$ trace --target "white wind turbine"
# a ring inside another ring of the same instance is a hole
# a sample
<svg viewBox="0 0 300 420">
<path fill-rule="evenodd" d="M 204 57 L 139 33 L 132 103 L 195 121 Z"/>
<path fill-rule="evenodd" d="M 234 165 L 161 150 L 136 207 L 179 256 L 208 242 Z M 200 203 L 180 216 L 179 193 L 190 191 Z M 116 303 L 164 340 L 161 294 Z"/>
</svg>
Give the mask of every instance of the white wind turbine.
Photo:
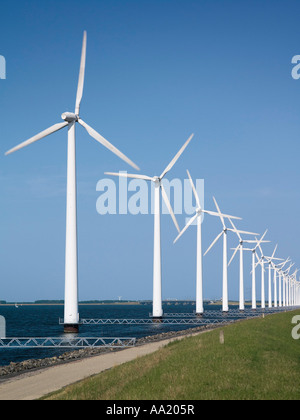
<svg viewBox="0 0 300 420">
<path fill-rule="evenodd" d="M 269 270 L 268 289 L 268 307 L 272 309 L 272 271 L 271 273 L 273 261 L 277 260 L 278 261 L 283 261 L 283 259 L 277 258 L 275 258 L 275 254 L 278 247 L 278 245 L 276 245 L 276 246 L 271 257 L 264 257 L 266 258 L 269 265 Z M 274 270 L 274 307 L 277 307 L 277 302 L 278 304 L 277 297 L 277 283 L 276 270 Z"/>
<path fill-rule="evenodd" d="M 258 260 L 255 267 L 256 267 L 259 265 L 261 265 L 261 308 L 264 309 L 265 309 L 266 305 L 265 292 L 265 263 L 268 263 L 268 260 L 270 260 L 270 257 L 266 257 L 264 254 L 260 244 L 259 243 L 258 248 L 259 248 L 261 253 L 261 257 L 259 258 L 257 257 Z M 276 252 L 276 247 L 275 250 Z"/>
<path fill-rule="evenodd" d="M 286 265 L 287 263 L 291 262 L 290 257 L 289 257 L 282 263 L 278 264 L 275 266 L 275 270 L 277 271 L 279 278 L 279 304 L 280 308 L 281 306 L 285 307 L 286 305 L 286 293 L 284 281 L 284 273 L 283 269 Z M 282 290 L 282 294 L 281 292 Z"/>
<path fill-rule="evenodd" d="M 81 101 L 83 93 L 86 57 L 87 34 L 84 31 L 80 68 L 78 85 L 76 98 L 75 113 L 66 112 L 61 115 L 64 122 L 54 125 L 17 146 L 7 152 L 6 155 L 10 154 L 50 135 L 68 126 L 68 143 L 67 176 L 66 235 L 65 274 L 65 297 L 64 320 L 65 332 L 71 332 L 78 331 L 79 318 L 78 309 L 78 285 L 77 262 L 77 226 L 76 195 L 76 159 L 75 136 L 75 126 L 77 122 L 86 129 L 89 135 L 120 158 L 139 171 L 137 166 L 121 152 L 81 119 L 79 115 Z"/>
<path fill-rule="evenodd" d="M 234 231 L 238 237 L 239 241 L 239 245 L 235 248 L 234 252 L 228 266 L 229 267 L 238 251 L 240 252 L 240 262 L 239 289 L 239 307 L 240 311 L 244 311 L 245 309 L 244 287 L 244 256 L 243 254 L 244 250 L 244 246 L 243 248 L 244 241 L 241 236 L 240 232 L 239 232 L 234 224 L 231 219 L 229 219 Z M 246 234 L 250 235 L 254 235 L 258 236 L 259 234 L 255 233 L 251 233 L 249 232 Z"/>
<path fill-rule="evenodd" d="M 255 266 L 256 269 L 257 265 L 261 265 L 261 309 L 265 309 L 265 263 L 267 262 L 260 247 L 259 245 L 259 247 L 261 251 L 261 256 L 259 259 L 257 255 L 256 256 L 258 260 L 258 261 Z"/>
<path fill-rule="evenodd" d="M 264 239 L 266 235 L 268 230 L 266 230 L 262 237 L 258 240 L 256 237 L 255 240 L 244 240 L 245 243 L 254 244 L 256 246 L 252 249 L 245 249 L 244 247 L 244 250 L 251 251 L 252 253 L 252 272 L 251 270 L 252 276 L 252 310 L 256 310 L 257 306 L 256 299 L 256 258 L 258 259 L 256 251 L 260 245 L 261 244 L 271 242 L 269 241 L 264 241 Z"/>
<path fill-rule="evenodd" d="M 192 134 L 160 176 L 156 176 L 152 177 L 144 175 L 106 172 L 105 174 L 108 175 L 128 178 L 141 179 L 148 181 L 154 182 L 154 186 L 155 190 L 154 195 L 154 245 L 153 268 L 153 313 L 152 315 L 153 319 L 161 319 L 163 315 L 162 302 L 162 284 L 161 261 L 161 194 L 175 225 L 178 232 L 181 232 L 164 187 L 162 181 L 166 174 L 170 171 L 184 151 L 192 139 L 195 134 Z"/>
<path fill-rule="evenodd" d="M 274 270 L 274 283 L 276 283 L 277 281 L 277 274 L 278 272 L 278 286 L 279 294 L 278 292 L 279 303 L 279 307 L 281 307 L 283 306 L 283 302 L 282 277 L 282 270 L 285 265 L 290 261 L 289 256 L 287 260 L 286 260 L 282 263 L 276 265 L 273 263 L 272 263 Z"/>
<path fill-rule="evenodd" d="M 291 301 L 292 306 L 296 306 L 297 305 L 296 292 L 297 278 L 297 274 L 299 270 L 300 269 L 296 269 L 294 273 L 291 275 L 292 287 L 292 303 Z"/>
<path fill-rule="evenodd" d="M 214 202 L 216 206 L 223 228 L 222 232 L 217 236 L 205 253 L 204 256 L 208 253 L 219 240 L 223 235 L 223 270 L 222 293 L 222 308 L 223 312 L 228 312 L 229 308 L 228 301 L 228 254 L 227 239 L 227 235 L 228 231 L 235 232 L 233 229 L 226 227 L 225 222 L 219 207 L 215 198 L 213 197 Z M 237 231 L 242 234 L 247 234 L 250 232 L 241 231 Z M 240 220 L 240 218 L 236 218 Z"/>
<path fill-rule="evenodd" d="M 294 287 L 297 276 L 298 269 L 296 269 L 294 273 L 288 276 L 289 280 L 289 297 L 290 295 L 289 303 L 291 307 L 295 306 L 294 291 Z"/>
<path fill-rule="evenodd" d="M 289 307 L 290 305 L 290 284 L 289 273 L 291 269 L 295 264 L 296 263 L 291 263 L 289 267 L 284 271 L 283 272 L 283 287 L 285 291 L 285 306 Z"/>
<path fill-rule="evenodd" d="M 202 218 L 205 213 L 210 215 L 219 217 L 221 215 L 215 212 L 209 211 L 202 209 L 199 197 L 192 179 L 188 170 L 187 172 L 191 185 L 196 200 L 197 208 L 195 214 L 189 221 L 174 241 L 174 245 L 178 240 L 193 223 L 197 220 L 197 265 L 196 288 L 196 314 L 200 315 L 204 313 L 203 302 L 203 269 L 202 246 Z M 227 218 L 240 219 L 233 216 L 222 214 L 222 217 Z"/>
</svg>

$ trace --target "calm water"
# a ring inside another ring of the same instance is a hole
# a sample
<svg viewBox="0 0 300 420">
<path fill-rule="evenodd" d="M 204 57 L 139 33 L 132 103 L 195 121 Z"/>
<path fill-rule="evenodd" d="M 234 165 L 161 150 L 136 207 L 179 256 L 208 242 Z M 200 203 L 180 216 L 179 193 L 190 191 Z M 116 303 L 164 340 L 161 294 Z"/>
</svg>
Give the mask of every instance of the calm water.
<svg viewBox="0 0 300 420">
<path fill-rule="evenodd" d="M 8 338 L 13 337 L 58 337 L 63 336 L 63 326 L 59 324 L 59 318 L 63 318 L 63 306 L 20 306 L 16 309 L 14 306 L 0 307 L 0 314 L 6 318 L 6 335 Z M 171 326 L 156 324 L 148 325 L 127 325 L 81 326 L 78 336 L 93 337 L 132 337 L 139 338 L 164 332 L 183 330 L 192 326 Z M 138 319 L 149 318 L 152 308 L 151 304 L 144 305 L 80 305 L 79 310 L 81 319 L 115 318 Z M 0 366 L 8 365 L 11 362 L 18 362 L 30 359 L 35 359 L 55 356 L 66 352 L 66 349 L 4 349 L 0 347 Z M 192 313 L 195 309 L 195 305 L 191 303 L 185 304 L 173 303 L 164 305 L 164 313 Z M 217 310 L 222 307 L 216 306 L 208 306 L 206 310 L 212 309 Z"/>
</svg>

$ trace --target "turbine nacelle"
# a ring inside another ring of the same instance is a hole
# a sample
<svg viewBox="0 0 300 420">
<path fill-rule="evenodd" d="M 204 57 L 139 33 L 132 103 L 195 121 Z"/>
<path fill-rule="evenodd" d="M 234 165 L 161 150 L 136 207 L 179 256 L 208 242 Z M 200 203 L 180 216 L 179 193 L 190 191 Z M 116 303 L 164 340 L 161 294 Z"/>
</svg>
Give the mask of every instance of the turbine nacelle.
<svg viewBox="0 0 300 420">
<path fill-rule="evenodd" d="M 62 114 L 61 117 L 64 121 L 71 123 L 71 122 L 78 121 L 79 116 L 74 113 L 68 112 L 66 112 Z"/>
<path fill-rule="evenodd" d="M 161 181 L 161 178 L 157 176 L 155 176 L 153 177 L 153 181 L 156 185 L 160 185 Z"/>
</svg>

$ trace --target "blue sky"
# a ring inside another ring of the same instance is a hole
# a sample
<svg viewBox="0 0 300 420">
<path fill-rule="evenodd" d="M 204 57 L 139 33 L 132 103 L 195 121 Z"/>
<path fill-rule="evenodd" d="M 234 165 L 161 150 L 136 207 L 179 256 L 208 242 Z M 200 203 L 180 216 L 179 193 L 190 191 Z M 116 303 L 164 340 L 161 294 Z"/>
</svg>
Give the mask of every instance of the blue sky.
<svg viewBox="0 0 300 420">
<path fill-rule="evenodd" d="M 271 244 L 264 247 L 267 255 L 278 242 L 278 256 L 291 257 L 298 267 L 300 196 L 299 184 L 300 82 L 291 77 L 293 55 L 300 54 L 299 1 L 216 0 L 170 0 L 24 1 L 2 0 L 0 18 L 0 55 L 6 56 L 7 80 L 0 80 L 0 189 L 1 201 L 0 246 L 1 277 L 0 299 L 10 300 L 63 299 L 64 289 L 65 207 L 67 134 L 64 130 L 6 158 L 5 151 L 59 121 L 62 111 L 74 111 L 83 29 L 88 33 L 87 63 L 84 96 L 81 107 L 82 118 L 118 147 L 141 167 L 141 174 L 160 174 L 190 134 L 194 131 L 195 137 L 168 177 L 185 179 L 188 168 L 194 178 L 205 179 L 205 206 L 214 211 L 212 196 L 216 196 L 222 211 L 244 218 L 237 224 L 240 228 L 262 233 L 268 228 Z M 153 216 L 149 215 L 99 215 L 96 211 L 97 193 L 96 185 L 106 171 L 131 170 L 128 166 L 88 137 L 83 127 L 77 127 L 77 142 L 79 269 L 80 299 L 109 299 L 121 296 L 125 299 L 152 299 Z M 190 229 L 174 247 L 176 232 L 170 216 L 164 215 L 162 219 L 163 273 L 163 298 L 195 298 L 196 228 Z M 221 297 L 222 249 L 221 243 L 205 258 L 204 296 L 210 298 Z M 208 246 L 221 229 L 220 220 L 206 217 L 203 227 L 204 249 Z M 229 297 L 238 298 L 238 269 L 236 261 L 229 270 Z M 246 255 L 246 297 L 250 299 L 250 256 Z M 179 227 L 184 228 L 185 215 L 178 215 Z M 230 234 L 230 246 L 236 245 L 236 238 Z"/>
</svg>

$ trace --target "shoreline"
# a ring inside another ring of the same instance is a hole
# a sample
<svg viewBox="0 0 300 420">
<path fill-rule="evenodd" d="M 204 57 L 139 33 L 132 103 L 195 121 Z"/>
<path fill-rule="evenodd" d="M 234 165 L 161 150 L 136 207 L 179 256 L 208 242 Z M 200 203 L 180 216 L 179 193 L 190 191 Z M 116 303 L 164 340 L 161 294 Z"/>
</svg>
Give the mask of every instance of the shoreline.
<svg viewBox="0 0 300 420">
<path fill-rule="evenodd" d="M 252 317 L 246 317 L 242 319 L 229 320 L 221 324 L 214 324 L 199 326 L 178 331 L 171 331 L 137 339 L 135 346 L 127 348 L 91 348 L 75 350 L 65 353 L 61 356 L 43 359 L 33 360 L 17 363 L 12 363 L 7 367 L 0 368 L 0 395 L 0 400 L 4 399 L 17 400 L 15 399 L 28 400 L 32 400 L 41 398 L 66 386 L 109 369 L 113 367 L 136 358 L 153 352 L 173 341 L 215 330 L 221 330 L 227 326 L 253 319 Z M 269 316 L 276 316 L 277 313 L 270 313 Z M 1 372 L 4 368 L 7 372 Z M 295 308 L 289 310 L 294 312 Z"/>
<path fill-rule="evenodd" d="M 91 358 L 110 353 L 115 353 L 123 351 L 129 348 L 103 348 L 90 348 L 73 350 L 67 351 L 61 355 L 40 359 L 30 359 L 20 362 L 12 362 L 8 365 L 4 366 L 0 366 L 0 384 L 1 384 L 25 374 L 33 373 L 53 367 L 66 365 L 73 362 Z M 137 348 L 147 344 L 160 342 L 168 339 L 181 338 L 191 334 L 198 333 L 210 330 L 224 327 L 240 320 L 229 320 L 221 325 L 217 324 L 205 325 L 178 331 L 171 331 L 150 336 L 143 337 L 136 340 L 136 345 L 130 348 Z"/>
<path fill-rule="evenodd" d="M 70 363 L 64 363 L 33 371 L 24 372 L 16 377 L 0 382 L 0 400 L 38 400 L 69 385 L 111 369 L 116 366 L 129 362 L 137 358 L 156 352 L 171 342 L 205 333 L 210 331 L 214 328 L 205 328 L 198 331 L 187 330 L 185 334 L 172 337 L 164 337 L 158 340 L 142 343 L 134 347 L 123 349 L 119 351 L 107 352 L 90 357 L 74 360 Z"/>
</svg>

